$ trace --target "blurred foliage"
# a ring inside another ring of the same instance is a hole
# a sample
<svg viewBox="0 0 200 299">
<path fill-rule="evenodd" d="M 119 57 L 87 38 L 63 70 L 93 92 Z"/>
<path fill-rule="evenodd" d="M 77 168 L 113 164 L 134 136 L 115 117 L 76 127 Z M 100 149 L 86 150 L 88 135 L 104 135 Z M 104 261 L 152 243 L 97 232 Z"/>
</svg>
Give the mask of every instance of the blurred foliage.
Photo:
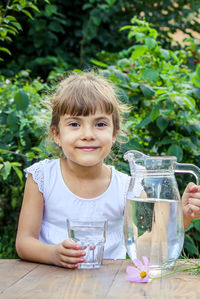
<svg viewBox="0 0 200 299">
<path fill-rule="evenodd" d="M 133 46 L 122 50 L 116 55 L 111 54 L 104 51 L 98 54 L 100 60 L 92 62 L 102 68 L 101 73 L 112 81 L 117 87 L 118 94 L 122 101 L 130 105 L 130 110 L 124 123 L 129 139 L 128 143 L 115 145 L 114 151 L 116 158 L 113 163 L 117 165 L 118 169 L 129 173 L 129 165 L 123 161 L 123 156 L 124 152 L 131 149 L 135 149 L 150 155 L 161 155 L 176 156 L 179 163 L 182 162 L 192 163 L 200 167 L 200 64 L 198 64 L 194 72 L 187 66 L 190 56 L 191 48 L 188 46 L 187 50 L 180 50 L 174 51 L 163 48 L 157 40 L 158 34 L 156 30 L 150 27 L 149 23 L 144 20 L 140 20 L 133 18 L 130 25 L 125 26 L 121 30 L 128 30 L 128 38 L 134 41 Z M 200 244 L 198 235 L 199 231 L 200 219 L 194 221 L 187 231 L 186 237 L 185 248 L 188 254 L 192 256 L 198 256 L 200 248 Z M 190 177 L 182 175 L 177 175 L 177 179 L 181 194 L 184 190 L 187 184 L 191 179 L 195 181 L 194 177 Z"/>
<path fill-rule="evenodd" d="M 33 18 L 29 10 L 33 10 L 38 11 L 38 9 L 36 5 L 37 1 L 37 0 L 32 1 L 16 0 L 10 1 L 12 0 L 7 0 L 9 1 L 4 2 L 0 1 L 0 38 L 1 44 L 6 42 L 8 43 L 12 42 L 12 37 L 17 35 L 22 28 L 21 24 L 20 23 L 15 16 L 19 13 L 21 13 L 27 16 L 32 19 Z M 11 52 L 7 47 L 3 46 L 4 44 L 0 46 L 0 52 L 4 52 L 10 55 L 11 55 Z M 0 58 L 1 62 L 4 59 Z"/>
<path fill-rule="evenodd" d="M 0 136 L 0 183 L 1 187 L 0 202 L 0 257 L 15 257 L 16 255 L 14 246 L 17 223 L 23 195 L 23 191 L 25 179 L 23 172 L 24 168 L 39 159 L 47 157 L 44 144 L 44 132 L 48 118 L 48 113 L 46 108 L 41 99 L 43 92 L 47 93 L 49 87 L 37 79 L 31 80 L 28 72 L 23 71 L 11 80 L 7 79 L 2 76 L 0 78 L 0 121 L 1 125 Z"/>
<path fill-rule="evenodd" d="M 124 123 L 129 141 L 125 143 L 116 143 L 113 152 L 113 163 L 121 170 L 129 173 L 129 165 L 123 161 L 123 153 L 130 149 L 135 149 L 151 155 L 175 155 L 179 161 L 190 162 L 200 166 L 200 63 L 199 41 L 188 37 L 186 48 L 172 47 L 169 34 L 178 28 L 184 31 L 189 27 L 199 32 L 199 25 L 195 18 L 199 8 L 199 1 L 166 1 L 162 2 L 152 1 L 120 1 L 110 0 L 101 1 L 95 0 L 85 1 L 21 1 L 12 1 L 0 1 L 1 10 L 0 31 L 5 31 L 4 36 L 0 33 L 0 40 L 4 43 L 2 53 L 0 84 L 0 182 L 1 186 L 0 205 L 0 258 L 16 257 L 14 245 L 17 223 L 22 197 L 25 179 L 23 169 L 29 165 L 48 156 L 52 149 L 46 147 L 43 136 L 49 119 L 49 113 L 43 101 L 60 78 L 72 68 L 91 68 L 91 61 L 105 77 L 109 78 L 116 86 L 121 100 L 131 106 Z M 190 257 L 198 257 L 200 249 L 199 230 L 200 219 L 193 221 L 186 234 L 185 251 Z M 188 180 L 180 176 L 178 180 L 182 192 Z M 9 31 L 9 27 L 3 26 L 7 21 L 15 32 L 16 36 Z M 129 22 L 133 15 L 139 16 L 133 19 L 130 26 Z M 12 16 L 13 23 L 9 23 L 8 16 Z M 31 16 L 21 10 L 31 11 Z M 28 6 L 28 2 L 33 4 L 38 7 Z M 145 14 L 147 22 L 142 18 Z M 9 57 L 7 50 L 11 53 Z"/>
<path fill-rule="evenodd" d="M 0 0 L 0 4 L 3 9 L 2 22 L 6 23 L 9 16 L 17 19 L 17 23 L 13 25 L 13 31 L 20 31 L 18 35 L 12 37 L 13 42 L 4 40 L 4 47 L 14 55 L 8 56 L 6 52 L 3 56 L 4 60 L 1 64 L 1 72 L 7 76 L 12 76 L 22 69 L 30 69 L 34 77 L 40 76 L 46 79 L 48 75 L 52 76 L 56 73 L 69 69 L 76 68 L 89 68 L 91 56 L 96 60 L 96 54 L 103 49 L 107 51 L 115 53 L 130 45 L 130 41 L 126 37 L 123 31 L 118 31 L 121 27 L 129 23 L 130 19 L 134 16 L 141 18 L 145 17 L 159 33 L 158 37 L 162 45 L 166 48 L 171 48 L 172 35 L 177 29 L 190 35 L 192 29 L 196 32 L 200 32 L 200 23 L 198 19 L 200 4 L 199 0 L 192 0 L 188 1 L 182 0 L 177 1 L 171 0 L 160 1 L 154 0 L 150 1 L 110 0 L 77 0 L 71 1 L 67 0 L 31 1 L 8 1 L 10 10 L 5 8 L 5 1 Z M 30 11 L 29 4 L 32 11 L 32 18 L 28 18 L 24 13 Z M 17 9 L 12 9 L 12 5 L 17 7 Z M 32 5 L 37 2 L 37 7 Z M 173 47 L 180 47 L 178 44 Z"/>
</svg>

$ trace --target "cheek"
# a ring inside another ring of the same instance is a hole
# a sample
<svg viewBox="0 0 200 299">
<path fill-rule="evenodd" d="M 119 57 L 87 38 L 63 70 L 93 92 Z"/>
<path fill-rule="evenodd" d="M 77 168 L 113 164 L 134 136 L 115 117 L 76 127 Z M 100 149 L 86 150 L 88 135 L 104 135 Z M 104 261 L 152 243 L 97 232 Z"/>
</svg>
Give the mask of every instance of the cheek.
<svg viewBox="0 0 200 299">
<path fill-rule="evenodd" d="M 68 136 L 63 137 L 62 142 L 63 146 L 68 145 L 69 146 L 74 144 L 76 140 L 77 139 L 73 137 L 75 136 L 73 135 L 69 133 L 69 134 L 66 135 Z"/>
<path fill-rule="evenodd" d="M 113 140 L 112 134 L 106 134 L 102 136 L 102 143 L 106 146 L 111 147 L 113 143 L 114 139 Z"/>
</svg>

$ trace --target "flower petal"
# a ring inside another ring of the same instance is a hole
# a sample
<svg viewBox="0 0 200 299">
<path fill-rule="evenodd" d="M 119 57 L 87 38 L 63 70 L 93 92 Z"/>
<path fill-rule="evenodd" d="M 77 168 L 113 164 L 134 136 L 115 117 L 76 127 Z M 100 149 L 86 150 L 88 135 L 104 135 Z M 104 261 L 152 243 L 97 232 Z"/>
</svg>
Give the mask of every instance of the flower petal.
<svg viewBox="0 0 200 299">
<path fill-rule="evenodd" d="M 143 279 L 138 277 L 137 279 L 137 277 L 127 276 L 126 275 L 125 279 L 131 282 L 140 283 L 147 283 L 149 279 L 150 278 L 146 277 Z"/>
<path fill-rule="evenodd" d="M 145 256 L 142 257 L 145 267 L 146 266 L 148 268 L 149 268 L 149 264 L 150 266 L 148 258 Z"/>
<path fill-rule="evenodd" d="M 138 259 L 134 259 L 133 262 L 136 266 L 137 267 L 140 269 L 143 269 L 143 265 L 141 261 Z"/>
<path fill-rule="evenodd" d="M 147 283 L 149 280 L 149 278 L 145 277 L 146 278 L 141 279 L 143 278 L 139 278 L 137 281 L 137 283 Z"/>
<path fill-rule="evenodd" d="M 132 275 L 139 276 L 140 274 L 140 272 L 137 268 L 129 266 L 130 267 L 127 267 L 126 271 L 127 273 Z"/>
</svg>

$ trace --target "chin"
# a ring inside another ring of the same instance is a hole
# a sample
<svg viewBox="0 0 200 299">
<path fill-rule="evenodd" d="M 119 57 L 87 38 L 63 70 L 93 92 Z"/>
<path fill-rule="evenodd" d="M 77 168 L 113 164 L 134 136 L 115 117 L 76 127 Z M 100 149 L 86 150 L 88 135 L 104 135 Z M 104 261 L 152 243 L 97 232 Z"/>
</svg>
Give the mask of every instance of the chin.
<svg viewBox="0 0 200 299">
<path fill-rule="evenodd" d="M 85 161 L 77 163 L 78 164 L 83 167 L 92 167 L 97 165 L 103 163 L 103 160 L 99 160 L 101 161 Z"/>
</svg>

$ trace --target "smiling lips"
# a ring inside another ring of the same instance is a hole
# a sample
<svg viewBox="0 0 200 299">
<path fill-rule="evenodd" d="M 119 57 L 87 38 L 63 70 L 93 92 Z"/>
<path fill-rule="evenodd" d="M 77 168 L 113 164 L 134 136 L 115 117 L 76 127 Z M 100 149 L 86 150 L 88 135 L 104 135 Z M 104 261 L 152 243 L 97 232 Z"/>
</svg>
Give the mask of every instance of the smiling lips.
<svg viewBox="0 0 200 299">
<path fill-rule="evenodd" d="M 81 146 L 83 147 L 78 147 L 76 148 L 86 152 L 90 152 L 94 151 L 100 147 L 94 146 Z"/>
</svg>

